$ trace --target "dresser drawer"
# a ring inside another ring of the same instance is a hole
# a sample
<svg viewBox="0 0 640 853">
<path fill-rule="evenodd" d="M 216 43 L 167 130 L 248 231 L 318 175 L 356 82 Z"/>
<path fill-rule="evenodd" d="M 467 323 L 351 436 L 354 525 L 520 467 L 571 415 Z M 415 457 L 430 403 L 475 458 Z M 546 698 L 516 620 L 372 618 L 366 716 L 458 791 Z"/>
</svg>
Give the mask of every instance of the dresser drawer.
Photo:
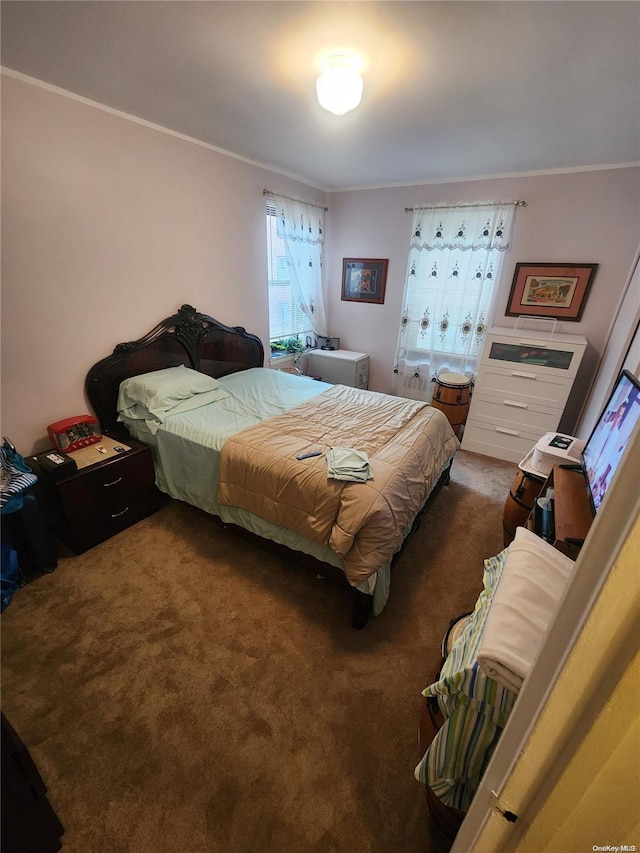
<svg viewBox="0 0 640 853">
<path fill-rule="evenodd" d="M 74 476 L 57 484 L 64 512 L 65 522 L 58 536 L 78 554 L 122 531 L 157 510 L 160 504 L 160 494 L 155 485 L 152 457 L 148 447 L 114 459 L 110 463 L 80 471 Z"/>
<path fill-rule="evenodd" d="M 490 334 L 482 353 L 482 363 L 487 366 L 510 366 L 516 369 L 531 370 L 541 375 L 575 378 L 578 369 L 586 347 L 586 340 L 578 336 L 575 341 L 564 340 L 540 340 L 530 337 L 525 333 L 512 332 L 509 336 Z"/>
<path fill-rule="evenodd" d="M 541 430 L 543 433 L 557 428 L 562 411 L 560 408 L 542 405 L 536 402 L 512 399 L 505 395 L 495 397 L 475 393 L 473 403 L 473 419 L 487 423 L 508 427 Z"/>
<path fill-rule="evenodd" d="M 493 397 L 502 397 L 521 402 L 528 402 L 543 406 L 558 407 L 562 412 L 571 387 L 571 381 L 566 378 L 551 377 L 532 370 L 516 369 L 507 368 L 503 369 L 493 367 L 481 370 L 476 383 L 476 392 L 481 392 Z"/>
<path fill-rule="evenodd" d="M 469 418 L 465 426 L 461 448 L 492 457 L 514 462 L 521 461 L 546 431 L 532 429 L 528 427 L 506 427 L 474 420 Z"/>
</svg>

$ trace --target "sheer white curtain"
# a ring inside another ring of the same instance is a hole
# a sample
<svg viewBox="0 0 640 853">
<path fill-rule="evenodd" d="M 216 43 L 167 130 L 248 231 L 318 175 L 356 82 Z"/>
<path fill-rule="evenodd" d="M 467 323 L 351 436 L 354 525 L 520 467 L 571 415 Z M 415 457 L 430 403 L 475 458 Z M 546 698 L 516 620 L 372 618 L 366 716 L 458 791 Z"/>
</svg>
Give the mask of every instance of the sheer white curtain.
<svg viewBox="0 0 640 853">
<path fill-rule="evenodd" d="M 416 209 L 414 213 L 403 304 L 393 369 L 392 389 L 396 394 L 429 401 L 432 395 L 432 380 L 442 372 L 462 374 L 473 378 L 484 337 L 492 322 L 494 289 L 500 273 L 502 257 L 510 245 L 515 209 L 514 203 Z"/>
<path fill-rule="evenodd" d="M 323 282 L 322 252 L 324 240 L 324 208 L 277 195 L 273 195 L 276 212 L 278 236 L 284 241 L 291 281 L 299 307 L 308 319 L 310 326 L 316 335 L 328 336 L 327 328 Z"/>
</svg>

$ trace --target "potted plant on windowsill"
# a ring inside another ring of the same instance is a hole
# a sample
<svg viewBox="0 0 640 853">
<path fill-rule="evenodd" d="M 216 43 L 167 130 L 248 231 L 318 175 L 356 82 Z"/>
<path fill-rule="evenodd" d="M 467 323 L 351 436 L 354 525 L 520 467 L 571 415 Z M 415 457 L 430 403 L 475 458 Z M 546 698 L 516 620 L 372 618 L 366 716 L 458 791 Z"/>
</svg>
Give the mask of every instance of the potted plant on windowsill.
<svg viewBox="0 0 640 853">
<path fill-rule="evenodd" d="M 272 341 L 270 344 L 271 355 L 276 357 L 288 355 L 294 355 L 294 364 L 298 361 L 300 357 L 305 350 L 305 347 L 297 337 L 292 337 L 276 341 Z"/>
<path fill-rule="evenodd" d="M 292 367 L 278 367 L 279 370 L 300 375 L 302 372 L 297 365 L 301 357 L 307 348 L 301 342 L 298 337 L 291 337 L 289 338 L 270 342 L 271 358 L 277 361 L 278 359 L 292 356 Z M 289 363 L 289 357 L 286 362 Z"/>
</svg>

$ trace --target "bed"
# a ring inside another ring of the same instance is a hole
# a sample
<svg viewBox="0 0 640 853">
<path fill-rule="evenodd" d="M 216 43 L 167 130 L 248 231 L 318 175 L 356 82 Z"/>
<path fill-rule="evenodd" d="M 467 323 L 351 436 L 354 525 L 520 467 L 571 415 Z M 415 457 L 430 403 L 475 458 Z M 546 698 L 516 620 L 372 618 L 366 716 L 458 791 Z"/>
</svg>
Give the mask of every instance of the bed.
<svg viewBox="0 0 640 853">
<path fill-rule="evenodd" d="M 86 393 L 105 434 L 124 425 L 133 437 L 152 446 L 158 488 L 171 496 L 263 537 L 341 569 L 354 592 L 353 627 L 364 628 L 371 613 L 381 613 L 389 593 L 391 568 L 435 493 L 448 481 L 451 463 L 459 444 L 443 412 L 421 402 L 322 382 L 263 367 L 264 352 L 261 340 L 241 327 L 229 327 L 185 304 L 140 339 L 117 345 L 112 354 L 96 363 L 86 376 Z M 298 460 L 299 455 L 317 450 L 322 454 Z"/>
</svg>

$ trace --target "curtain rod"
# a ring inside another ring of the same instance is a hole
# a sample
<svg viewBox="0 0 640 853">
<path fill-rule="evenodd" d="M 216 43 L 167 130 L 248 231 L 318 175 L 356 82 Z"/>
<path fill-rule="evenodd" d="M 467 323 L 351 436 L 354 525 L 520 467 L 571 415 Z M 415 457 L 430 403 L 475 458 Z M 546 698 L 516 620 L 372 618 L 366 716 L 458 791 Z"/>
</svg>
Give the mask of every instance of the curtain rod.
<svg viewBox="0 0 640 853">
<path fill-rule="evenodd" d="M 302 199 L 297 198 L 286 195 L 267 189 L 263 189 L 263 195 L 268 195 L 277 196 L 300 203 L 315 207 L 328 211 L 329 208 L 320 204 L 309 202 Z"/>
<path fill-rule="evenodd" d="M 457 208 L 472 208 L 476 207 L 508 205 L 521 206 L 525 206 L 528 204 L 523 200 L 515 200 L 517 201 L 499 202 L 492 202 L 461 204 L 449 204 L 427 205 L 418 205 L 415 207 L 404 207 L 405 212 L 412 212 L 416 210 L 442 209 Z"/>
</svg>

